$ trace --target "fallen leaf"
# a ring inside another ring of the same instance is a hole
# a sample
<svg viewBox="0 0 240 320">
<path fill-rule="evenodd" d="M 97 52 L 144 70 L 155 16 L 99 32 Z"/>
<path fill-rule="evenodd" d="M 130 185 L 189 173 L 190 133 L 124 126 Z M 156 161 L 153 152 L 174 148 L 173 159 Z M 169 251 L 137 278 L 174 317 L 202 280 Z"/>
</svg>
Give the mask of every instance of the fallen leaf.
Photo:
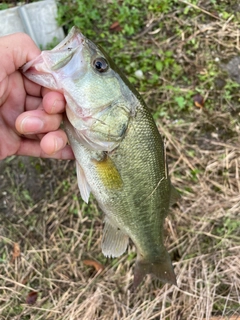
<svg viewBox="0 0 240 320">
<path fill-rule="evenodd" d="M 26 299 L 26 303 L 29 305 L 31 305 L 35 304 L 36 301 L 38 297 L 38 292 L 32 291 L 28 294 L 28 295 Z"/>
<path fill-rule="evenodd" d="M 18 243 L 14 243 L 13 248 L 13 250 L 11 262 L 14 262 L 15 259 L 20 256 L 21 253 L 19 244 Z"/>
<path fill-rule="evenodd" d="M 116 22 L 115 22 L 109 27 L 110 31 L 118 32 L 122 30 L 122 28 L 117 20 Z"/>
<path fill-rule="evenodd" d="M 83 262 L 86 266 L 90 266 L 94 267 L 97 272 L 102 272 L 104 270 L 104 266 L 98 262 L 93 260 L 83 260 Z"/>
</svg>

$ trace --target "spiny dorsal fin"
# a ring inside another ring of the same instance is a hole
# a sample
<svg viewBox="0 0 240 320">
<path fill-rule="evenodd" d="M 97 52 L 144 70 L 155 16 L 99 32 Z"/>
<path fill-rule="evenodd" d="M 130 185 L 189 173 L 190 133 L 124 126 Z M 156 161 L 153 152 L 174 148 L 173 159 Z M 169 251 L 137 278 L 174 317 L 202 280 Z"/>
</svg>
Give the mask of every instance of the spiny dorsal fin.
<svg viewBox="0 0 240 320">
<path fill-rule="evenodd" d="M 116 226 L 114 224 L 112 221 L 110 221 L 108 217 L 105 217 L 105 224 L 103 232 L 102 245 L 102 251 L 105 256 L 110 257 L 118 257 L 123 254 L 126 250 L 128 243 L 128 236 L 124 233 Z"/>
</svg>

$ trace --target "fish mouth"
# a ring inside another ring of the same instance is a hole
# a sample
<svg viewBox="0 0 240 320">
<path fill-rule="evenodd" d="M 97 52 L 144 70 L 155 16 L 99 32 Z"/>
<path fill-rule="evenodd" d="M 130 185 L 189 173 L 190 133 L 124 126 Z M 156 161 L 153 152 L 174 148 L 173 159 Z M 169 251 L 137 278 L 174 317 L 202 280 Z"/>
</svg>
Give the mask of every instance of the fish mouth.
<svg viewBox="0 0 240 320">
<path fill-rule="evenodd" d="M 63 92 L 63 88 L 61 88 L 61 84 L 59 83 L 58 78 L 70 77 L 74 80 L 78 78 L 80 73 L 84 73 L 84 59 L 82 53 L 86 39 L 82 33 L 75 27 L 73 27 L 67 37 L 59 43 L 56 47 L 49 51 L 42 51 L 41 55 L 32 60 L 21 67 L 20 70 L 26 77 L 35 82 L 45 87 Z"/>
<path fill-rule="evenodd" d="M 78 28 L 74 27 L 70 30 L 70 31 L 66 38 L 59 43 L 52 51 L 56 51 L 63 50 L 71 48 L 75 48 L 83 44 L 86 40 L 85 36 L 84 36 Z"/>
</svg>

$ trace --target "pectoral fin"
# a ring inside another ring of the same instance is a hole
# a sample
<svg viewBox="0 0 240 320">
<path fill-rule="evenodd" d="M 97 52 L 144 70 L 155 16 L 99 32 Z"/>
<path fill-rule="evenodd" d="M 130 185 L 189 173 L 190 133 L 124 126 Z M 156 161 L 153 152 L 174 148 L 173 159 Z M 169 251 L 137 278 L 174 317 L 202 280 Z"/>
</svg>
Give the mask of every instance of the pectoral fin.
<svg viewBox="0 0 240 320">
<path fill-rule="evenodd" d="M 89 198 L 91 190 L 91 189 L 86 179 L 84 172 L 82 168 L 76 160 L 76 165 L 77 177 L 78 185 L 82 199 L 87 203 L 88 203 Z"/>
<path fill-rule="evenodd" d="M 106 217 L 105 220 L 105 224 L 103 232 L 102 245 L 102 251 L 105 256 L 112 257 L 118 257 L 123 254 L 126 250 L 128 244 L 128 240 L 129 240 L 128 236 L 124 233 L 117 227 Z"/>
<path fill-rule="evenodd" d="M 93 161 L 100 179 L 106 188 L 111 190 L 115 189 L 119 189 L 122 187 L 123 183 L 121 176 L 119 172 L 114 163 L 108 155 L 107 155 L 101 160 L 99 161 L 95 160 L 91 160 Z"/>
</svg>

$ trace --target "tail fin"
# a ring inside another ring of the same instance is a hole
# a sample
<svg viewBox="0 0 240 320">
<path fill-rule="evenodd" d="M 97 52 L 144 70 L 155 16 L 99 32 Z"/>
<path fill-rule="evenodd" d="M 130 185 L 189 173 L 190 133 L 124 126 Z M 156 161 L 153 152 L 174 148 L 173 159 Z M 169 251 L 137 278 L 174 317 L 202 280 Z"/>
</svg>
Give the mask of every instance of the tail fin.
<svg viewBox="0 0 240 320">
<path fill-rule="evenodd" d="M 166 249 L 164 249 L 164 251 L 159 258 L 157 257 L 153 259 L 146 259 L 138 257 L 136 263 L 134 272 L 134 276 L 133 289 L 135 290 L 137 287 L 142 281 L 146 274 L 153 274 L 163 282 L 166 283 L 170 283 L 176 285 L 177 285 L 176 278 L 172 265 L 170 257 Z"/>
</svg>

